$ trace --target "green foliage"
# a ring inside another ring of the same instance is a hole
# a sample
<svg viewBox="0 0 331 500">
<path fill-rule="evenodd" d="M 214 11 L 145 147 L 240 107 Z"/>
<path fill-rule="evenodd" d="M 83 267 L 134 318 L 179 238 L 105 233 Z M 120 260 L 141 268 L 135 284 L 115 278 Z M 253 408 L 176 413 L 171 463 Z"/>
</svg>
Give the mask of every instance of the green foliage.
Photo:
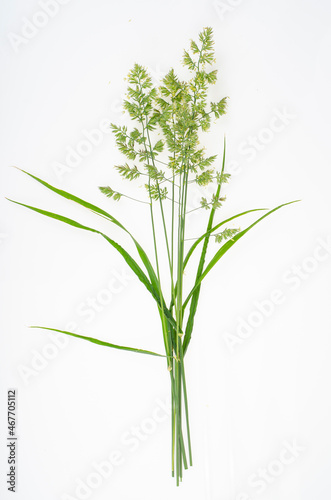
<svg viewBox="0 0 331 500">
<path fill-rule="evenodd" d="M 145 164 L 145 168 L 147 172 L 149 177 L 151 180 L 159 182 L 164 180 L 165 176 L 165 173 L 157 168 L 156 166 L 148 164 Z"/>
<path fill-rule="evenodd" d="M 201 283 L 205 278 L 210 271 L 232 246 L 249 231 L 260 222 L 265 218 L 283 207 L 299 201 L 300 200 L 295 200 L 290 202 L 283 204 L 269 211 L 245 229 L 241 231 L 235 235 L 229 240 L 219 249 L 205 268 L 204 271 L 197 276 L 194 286 L 191 290 L 187 296 L 183 305 L 184 310 L 190 301 L 196 290 L 199 289 Z"/>
<path fill-rule="evenodd" d="M 196 68 L 196 64 L 193 60 L 189 53 L 185 50 L 184 52 L 183 61 L 183 65 L 187 66 L 191 71 L 194 71 Z"/>
<path fill-rule="evenodd" d="M 129 73 L 127 78 L 130 85 L 128 86 L 127 95 L 128 99 L 124 100 L 124 108 L 129 114 L 132 119 L 141 123 L 144 119 L 150 115 L 152 111 L 152 103 L 156 96 L 156 90 L 152 84 L 152 80 L 146 69 L 142 66 L 136 63 L 133 68 Z M 151 125 L 150 130 L 154 129 Z"/>
<path fill-rule="evenodd" d="M 145 186 L 147 191 L 149 195 L 152 200 L 162 200 L 166 199 L 168 192 L 167 188 L 161 188 L 156 184 L 146 184 Z"/>
<path fill-rule="evenodd" d="M 216 196 L 218 195 L 214 194 L 212 196 L 211 204 L 212 206 L 215 210 L 221 207 L 223 202 L 227 199 L 226 198 L 225 196 L 221 197 L 222 196 Z"/>
<path fill-rule="evenodd" d="M 138 154 L 135 150 L 135 139 L 127 134 L 127 127 L 122 125 L 122 127 L 111 124 L 111 128 L 115 136 L 117 146 L 120 152 L 126 156 L 130 160 L 135 160 Z"/>
<path fill-rule="evenodd" d="M 200 201 L 201 207 L 207 209 L 205 210 L 209 210 L 210 208 L 210 203 L 208 203 L 207 199 L 204 197 L 202 197 Z"/>
<path fill-rule="evenodd" d="M 240 228 L 238 229 L 232 228 L 234 229 L 228 228 L 221 232 L 214 235 L 215 237 L 215 241 L 216 243 L 220 243 L 225 240 L 234 238 L 233 237 L 233 236 L 240 232 Z"/>
<path fill-rule="evenodd" d="M 115 167 L 118 171 L 122 177 L 131 181 L 132 180 L 137 179 L 141 175 L 137 167 L 135 166 L 131 167 L 126 163 L 123 165 L 115 166 Z"/>
<path fill-rule="evenodd" d="M 214 113 L 215 117 L 215 118 L 219 118 L 226 113 L 227 99 L 227 97 L 224 98 L 223 98 L 218 102 L 216 103 L 212 102 L 210 103 L 211 111 Z"/>
<path fill-rule="evenodd" d="M 222 202 L 226 201 L 226 196 L 218 196 L 214 193 L 212 196 L 210 203 L 205 197 L 201 197 L 200 203 L 201 207 L 206 209 L 207 210 L 211 209 L 216 210 L 222 206 Z"/>
<path fill-rule="evenodd" d="M 168 154 L 167 165 L 177 177 L 186 172 L 196 173 L 198 168 L 202 170 L 209 167 L 216 159 L 216 154 L 206 158 L 204 148 L 200 147 L 199 131 L 204 132 L 210 129 L 212 112 L 218 119 L 225 111 L 225 97 L 218 103 L 207 103 L 208 86 L 215 84 L 217 80 L 217 69 L 208 69 L 214 62 L 214 44 L 211 28 L 206 28 L 200 33 L 198 42 L 192 40 L 189 49 L 184 51 L 183 64 L 193 74 L 188 81 L 181 80 L 176 74 L 173 68 L 165 75 L 159 88 L 153 86 L 152 80 L 147 71 L 142 65 L 135 64 L 128 76 L 129 85 L 124 103 L 124 108 L 136 125 L 133 131 L 129 133 L 126 127 L 120 127 L 112 126 L 118 148 L 129 160 L 134 160 L 138 157 L 140 161 L 155 166 L 158 154 L 164 151 Z M 163 139 L 158 139 L 153 147 L 150 134 L 158 128 L 163 135 Z M 207 186 L 210 175 L 207 173 L 201 177 L 197 177 L 198 184 Z M 152 176 L 155 181 L 154 170 L 148 169 Z"/>
<path fill-rule="evenodd" d="M 196 165 L 202 170 L 207 167 L 208 167 L 217 159 L 217 155 L 213 155 L 213 156 L 202 158 L 200 162 Z"/>
<path fill-rule="evenodd" d="M 164 357 L 166 356 L 150 351 L 129 347 L 119 345 L 106 342 L 101 340 L 86 336 L 81 335 L 67 331 L 57 329 L 38 326 L 32 326 L 29 328 L 44 329 L 42 330 L 52 331 L 60 333 L 85 340 L 95 344 L 107 347 L 139 353 L 146 354 L 159 357 Z"/>
<path fill-rule="evenodd" d="M 197 184 L 201 186 L 205 186 L 209 184 L 213 179 L 213 177 L 214 171 L 210 169 L 203 172 L 199 175 L 196 176 L 195 180 Z"/>
<path fill-rule="evenodd" d="M 217 172 L 217 183 L 219 184 L 228 183 L 231 176 L 231 174 L 225 173 L 223 173 Z"/>
<path fill-rule="evenodd" d="M 153 148 L 153 151 L 155 155 L 155 152 L 159 153 L 163 151 L 164 147 L 163 141 L 161 140 L 160 140 L 156 142 Z"/>
<path fill-rule="evenodd" d="M 121 199 L 122 195 L 121 193 L 115 191 L 111 188 L 108 186 L 106 187 L 99 187 L 99 189 L 103 194 L 109 198 L 113 198 L 115 201 L 119 201 Z"/>
<path fill-rule="evenodd" d="M 172 410 L 172 471 L 178 486 L 183 474 L 183 469 L 192 464 L 192 458 L 185 373 L 184 358 L 191 339 L 202 283 L 209 272 L 234 244 L 258 223 L 284 205 L 279 206 L 267 212 L 244 230 L 228 228 L 216 233 L 220 227 L 246 214 L 265 209 L 255 209 L 240 213 L 214 224 L 214 216 L 226 198 L 221 192 L 224 183 L 229 182 L 230 174 L 225 173 L 225 140 L 221 168 L 217 170 L 214 166 L 217 160 L 217 154 L 208 155 L 201 144 L 203 133 L 209 130 L 213 119 L 218 119 L 226 112 L 227 98 L 223 97 L 218 102 L 208 102 L 209 87 L 217 83 L 217 70 L 212 67 L 215 61 L 213 33 L 210 27 L 202 29 L 197 41 L 191 40 L 189 48 L 184 51 L 183 64 L 189 76 L 187 80 L 180 79 L 173 68 L 168 71 L 157 89 L 146 69 L 136 62 L 127 77 L 128 87 L 123 106 L 132 122 L 132 130 L 125 125 L 110 124 L 117 148 L 128 161 L 114 167 L 124 179 L 132 181 L 144 176 L 148 208 L 154 247 L 154 263 L 150 260 L 145 251 L 128 229 L 105 210 L 63 190 L 57 188 L 29 173 L 25 173 L 56 194 L 79 205 L 113 224 L 131 238 L 145 271 L 125 248 L 104 233 L 63 216 L 28 205 L 15 202 L 33 211 L 76 228 L 102 236 L 122 257 L 155 302 L 160 318 L 166 358 L 171 384 Z M 201 197 L 200 205 L 193 210 L 208 209 L 207 230 L 186 251 L 187 207 L 192 188 L 202 190 L 211 184 L 215 192 Z M 184 298 L 184 272 L 192 255 L 202 243 L 202 248 L 193 285 L 188 295 Z M 56 331 L 108 347 L 159 356 L 151 351 L 121 346 L 61 330 Z M 116 201 L 128 196 L 106 186 L 98 188 L 102 194 Z M 222 245 L 206 266 L 210 237 Z M 169 282 L 170 286 L 166 296 L 164 284 Z M 186 439 L 182 436 L 185 418 Z M 160 252 L 161 243 L 165 245 L 164 252 Z M 183 314 L 189 305 L 189 315 Z"/>
</svg>

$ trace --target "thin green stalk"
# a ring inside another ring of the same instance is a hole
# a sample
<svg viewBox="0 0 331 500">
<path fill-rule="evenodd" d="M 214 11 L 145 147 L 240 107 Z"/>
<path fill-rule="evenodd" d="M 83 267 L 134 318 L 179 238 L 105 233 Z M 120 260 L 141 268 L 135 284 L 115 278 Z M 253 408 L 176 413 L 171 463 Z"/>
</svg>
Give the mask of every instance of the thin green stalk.
<svg viewBox="0 0 331 500">
<path fill-rule="evenodd" d="M 160 274 L 157 244 L 155 227 L 153 209 L 153 201 L 150 193 L 149 195 L 150 199 L 150 214 L 152 230 L 153 238 L 154 249 L 156 264 L 157 275 L 159 288 L 159 293 L 162 298 L 161 279 Z M 168 370 L 170 367 L 170 358 L 172 355 L 172 350 L 170 346 L 171 344 L 171 339 L 169 339 L 168 330 L 166 324 L 167 324 L 164 312 L 163 302 L 161 302 L 161 307 L 159 307 L 162 325 L 163 336 L 164 340 L 165 348 L 167 355 Z M 142 118 L 141 123 L 143 131 L 142 133 L 143 135 L 145 147 L 146 149 L 145 138 L 145 128 Z M 149 178 L 149 188 L 150 186 L 150 176 Z"/>
<path fill-rule="evenodd" d="M 171 285 L 172 291 L 174 290 L 173 271 L 173 267 L 169 246 L 168 235 L 163 206 L 158 180 L 156 180 L 156 184 L 158 189 L 160 208 L 163 226 L 167 253 L 170 271 L 171 281 Z M 155 166 L 155 156 L 152 148 L 150 136 L 148 128 L 147 129 L 147 136 L 149 144 L 150 152 L 151 157 L 154 168 Z"/>
<path fill-rule="evenodd" d="M 182 343 L 181 338 L 179 344 L 180 348 L 180 352 L 182 367 L 182 382 L 183 386 L 184 402 L 185 407 L 186 423 L 187 435 L 189 454 L 189 461 L 191 467 L 193 465 L 192 452 L 191 440 L 190 433 L 189 414 L 188 403 L 185 373 L 184 362 L 184 355 L 182 347 Z"/>
<path fill-rule="evenodd" d="M 176 427 L 173 431 L 172 436 L 173 436 L 172 453 L 172 474 L 174 474 L 174 440 L 176 440 L 176 484 L 179 485 L 179 480 L 182 476 L 181 471 L 181 462 L 182 458 L 181 451 L 181 443 L 183 442 L 181 432 L 180 398 L 180 392 L 178 392 L 178 381 L 176 387 L 176 383 L 172 384 L 173 387 L 172 392 L 172 399 L 174 402 L 174 407 Z M 161 283 L 157 252 L 157 248 L 155 228 L 153 212 L 153 201 L 150 194 L 150 201 L 151 219 L 153 235 L 154 247 L 156 262 L 156 266 L 159 283 Z M 164 340 L 166 348 L 166 351 L 170 356 L 168 330 L 165 323 L 165 319 L 163 309 L 161 312 L 161 319 L 162 323 Z M 172 267 L 170 257 L 168 239 L 161 197 L 159 196 L 164 231 L 170 267 L 171 277 L 172 275 Z M 175 362 L 175 380 L 178 380 L 178 369 L 177 362 Z M 152 160 L 153 162 L 153 158 L 150 139 L 147 128 L 147 134 Z M 143 137 L 145 137 L 145 127 L 143 124 Z M 172 380 L 172 371 L 170 371 L 171 382 Z M 149 176 L 149 189 L 151 180 Z M 172 281 L 172 290 L 173 288 L 173 279 Z M 168 363 L 168 369 L 171 367 Z M 171 347 L 171 351 L 173 351 L 173 347 Z"/>
<path fill-rule="evenodd" d="M 185 377 L 184 362 L 184 353 L 182 347 L 181 333 L 178 339 L 179 355 L 181 366 L 181 374 L 183 390 L 184 398 L 184 403 L 186 419 L 186 423 L 187 437 L 189 452 L 189 457 L 190 465 L 192 465 L 192 453 L 189 422 L 188 405 L 186 383 Z M 185 172 L 184 170 L 184 192 L 182 208 L 182 224 L 181 245 L 180 266 L 181 270 L 180 275 L 182 280 L 183 276 L 183 272 L 184 266 L 183 267 L 184 257 L 184 243 L 185 239 L 186 209 L 187 200 L 188 184 L 188 170 Z M 180 312 L 180 321 L 179 325 L 182 330 L 183 317 L 182 302 L 182 285 L 181 283 Z"/>
</svg>

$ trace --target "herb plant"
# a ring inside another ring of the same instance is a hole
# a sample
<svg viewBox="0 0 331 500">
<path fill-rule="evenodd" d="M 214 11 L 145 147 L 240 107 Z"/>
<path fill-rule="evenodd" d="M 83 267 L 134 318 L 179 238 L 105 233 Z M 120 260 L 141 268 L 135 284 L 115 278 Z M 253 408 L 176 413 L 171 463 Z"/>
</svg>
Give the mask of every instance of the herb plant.
<svg viewBox="0 0 331 500">
<path fill-rule="evenodd" d="M 102 232 L 86 226 L 66 217 L 18 202 L 14 202 L 46 216 L 61 221 L 74 227 L 101 235 L 122 257 L 153 298 L 159 313 L 165 350 L 165 355 L 136 348 L 117 345 L 74 333 L 46 327 L 32 327 L 55 331 L 109 347 L 166 358 L 166 367 L 169 372 L 172 401 L 172 439 L 171 454 L 172 472 L 178 486 L 185 468 L 192 464 L 192 456 L 185 368 L 184 360 L 190 343 L 202 282 L 221 257 L 254 226 L 275 211 L 287 204 L 281 205 L 272 210 L 256 209 L 245 211 L 219 222 L 214 222 L 215 215 L 225 200 L 221 188 L 231 177 L 225 170 L 225 140 L 221 165 L 218 171 L 214 166 L 217 155 L 207 156 L 204 148 L 200 143 L 201 134 L 209 130 L 212 120 L 220 118 L 225 112 L 227 99 L 223 98 L 216 102 L 208 102 L 207 96 L 210 85 L 216 85 L 218 71 L 209 67 L 215 62 L 212 28 L 204 28 L 196 41 L 191 41 L 189 51 L 184 51 L 183 64 L 191 75 L 187 81 L 180 80 L 172 68 L 164 77 L 159 88 L 155 87 L 146 69 L 137 63 L 128 74 L 127 98 L 124 102 L 124 108 L 133 122 L 133 127 L 130 131 L 126 126 L 111 125 L 117 146 L 126 159 L 125 164 L 114 167 L 125 180 L 134 181 L 143 179 L 145 196 L 146 210 L 146 215 L 150 220 L 154 249 L 153 259 L 149 258 L 141 245 L 128 229 L 108 212 L 74 195 L 53 186 L 30 173 L 25 173 L 52 191 L 106 219 L 109 223 L 114 224 L 130 237 L 137 252 L 137 257 L 133 257 L 124 247 Z M 206 212 L 206 231 L 187 247 L 186 232 L 189 196 L 196 185 L 203 187 L 210 185 L 214 186 L 214 194 L 210 197 L 204 195 L 198 208 Z M 191 255 L 199 250 L 200 254 L 193 284 L 187 293 L 184 287 L 184 271 L 190 262 Z M 265 211 L 255 222 L 242 230 L 227 226 L 240 217 L 259 210 Z M 107 197 L 117 201 L 126 195 L 107 186 L 98 188 Z M 221 246 L 206 264 L 207 251 L 211 237 Z M 160 262 L 160 247 L 165 244 L 166 262 Z M 163 273 L 168 273 L 169 290 L 165 290 Z"/>
</svg>

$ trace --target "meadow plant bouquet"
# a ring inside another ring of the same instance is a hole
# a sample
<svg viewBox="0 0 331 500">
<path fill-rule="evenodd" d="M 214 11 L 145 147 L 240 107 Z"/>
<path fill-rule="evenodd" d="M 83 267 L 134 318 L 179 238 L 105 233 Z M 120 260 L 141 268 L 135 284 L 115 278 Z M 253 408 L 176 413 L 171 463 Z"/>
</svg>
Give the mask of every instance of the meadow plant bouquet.
<svg viewBox="0 0 331 500">
<path fill-rule="evenodd" d="M 41 214 L 72 226 L 101 236 L 120 254 L 155 302 L 158 311 L 165 352 L 161 354 L 137 348 L 119 345 L 55 328 L 35 327 L 58 332 L 105 346 L 164 358 L 166 367 L 169 373 L 172 404 L 172 435 L 171 456 L 172 472 L 178 486 L 185 470 L 192 462 L 192 455 L 185 367 L 185 358 L 192 335 L 202 282 L 225 253 L 259 222 L 288 203 L 272 209 L 251 209 L 217 222 L 213 221 L 225 200 L 222 190 L 223 185 L 229 181 L 230 175 L 225 172 L 225 139 L 220 169 L 215 169 L 216 155 L 208 156 L 200 141 L 203 134 L 209 130 L 213 120 L 218 119 L 226 112 L 227 97 L 223 97 L 218 102 L 208 102 L 208 88 L 217 83 L 217 70 L 210 67 L 215 63 L 213 33 L 211 28 L 204 28 L 196 41 L 191 40 L 189 50 L 184 51 L 183 64 L 191 77 L 186 81 L 181 80 L 172 69 L 166 74 L 158 88 L 154 86 L 148 70 L 136 63 L 127 76 L 128 86 L 124 108 L 132 122 L 132 128 L 111 124 L 117 147 L 126 159 L 124 163 L 115 167 L 124 180 L 134 182 L 143 180 L 143 199 L 135 200 L 146 204 L 146 215 L 149 219 L 155 254 L 150 258 L 136 238 L 122 223 L 105 210 L 61 189 L 55 187 L 30 173 L 25 173 L 50 190 L 107 220 L 110 226 L 115 225 L 131 239 L 137 255 L 130 253 L 109 235 L 58 214 L 18 202 L 14 202 Z M 192 242 L 186 239 L 186 230 L 189 219 L 188 200 L 191 192 L 197 187 L 215 187 L 212 196 L 202 196 L 199 206 L 192 210 L 202 209 L 206 216 L 205 231 Z M 231 226 L 233 221 L 250 213 L 260 211 L 264 213 L 244 230 Z M 198 257 L 193 282 L 186 293 L 185 271 L 191 263 L 191 255 L 198 253 Z M 106 197 L 118 201 L 127 195 L 108 186 L 98 188 Z M 206 263 L 208 246 L 212 237 L 220 246 L 210 260 Z M 166 261 L 160 260 L 161 248 L 165 251 Z"/>
</svg>

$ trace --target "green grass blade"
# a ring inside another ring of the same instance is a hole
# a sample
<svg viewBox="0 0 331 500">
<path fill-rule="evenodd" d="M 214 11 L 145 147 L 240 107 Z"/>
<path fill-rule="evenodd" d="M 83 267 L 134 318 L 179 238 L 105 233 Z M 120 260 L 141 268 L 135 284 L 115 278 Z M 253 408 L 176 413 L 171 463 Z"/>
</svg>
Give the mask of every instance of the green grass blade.
<svg viewBox="0 0 331 500">
<path fill-rule="evenodd" d="M 90 337 L 85 336 L 70 332 L 57 329 L 39 326 L 30 326 L 30 328 L 42 329 L 45 330 L 52 331 L 64 334 L 85 340 L 99 345 L 113 348 L 121 350 L 129 351 L 139 353 L 146 354 L 159 357 L 166 357 L 166 356 L 150 351 L 146 350 L 129 347 L 119 345 L 106 342 Z"/>
<path fill-rule="evenodd" d="M 160 286 L 155 272 L 153 267 L 146 253 L 140 245 L 130 233 L 129 233 L 136 247 L 140 257 L 145 267 L 150 279 L 151 283 L 155 290 L 159 290 Z M 163 304 L 164 303 L 165 304 L 164 300 L 162 295 Z"/>
<path fill-rule="evenodd" d="M 183 340 L 183 350 L 184 356 L 190 340 L 193 329 L 194 318 L 196 313 L 200 291 L 200 283 L 192 292 L 193 297 L 191 302 L 189 315 L 186 326 L 184 339 Z M 213 222 L 216 209 L 212 207 L 208 221 L 207 230 L 203 239 L 204 241 L 196 276 L 196 284 L 203 271 L 205 260 L 210 238 L 210 234 L 213 226 Z M 222 161 L 221 176 L 223 175 L 225 166 L 226 148 L 226 140 L 224 136 L 223 160 Z M 215 197 L 217 199 L 219 198 L 222 185 L 222 182 L 219 182 L 216 190 Z M 186 305 L 184 302 L 183 307 L 183 312 Z M 193 254 L 194 248 L 194 243 L 192 252 Z M 187 259 L 188 262 L 190 254 Z"/>
<path fill-rule="evenodd" d="M 185 258 L 183 268 L 185 268 L 191 256 L 201 241 L 205 238 L 210 235 L 220 227 L 225 224 L 235 219 L 252 212 L 259 211 L 263 211 L 268 209 L 254 209 L 243 212 L 229 218 L 219 223 L 213 227 L 197 239 L 190 248 Z M 184 339 L 183 348 L 185 353 L 193 330 L 194 320 L 197 308 L 200 291 L 198 287 L 194 292 L 191 303 L 189 316 L 187 322 L 185 331 L 185 335 L 187 340 Z M 203 268 L 206 252 L 205 250 L 202 254 L 198 270 L 198 274 L 201 275 Z"/>
<path fill-rule="evenodd" d="M 22 169 L 16 168 L 47 188 L 57 194 L 82 206 L 88 209 L 94 213 L 107 219 L 119 227 L 123 230 L 130 236 L 134 243 L 136 247 L 140 257 L 143 263 L 150 278 L 152 284 L 155 289 L 159 288 L 158 287 L 158 283 L 155 271 L 146 253 L 141 246 L 129 231 L 125 227 L 125 226 L 109 213 L 95 205 L 84 200 L 66 191 L 57 188 L 36 176 Z"/>
<path fill-rule="evenodd" d="M 22 169 L 16 168 L 47 188 L 57 194 L 82 206 L 101 216 L 105 217 L 111 221 L 116 225 L 128 233 L 127 229 L 116 219 L 110 214 L 97 206 L 86 201 L 72 194 L 61 189 L 59 189 L 53 186 L 34 175 Z"/>
<path fill-rule="evenodd" d="M 256 221 L 247 228 L 234 236 L 231 240 L 228 241 L 219 249 L 206 267 L 206 268 L 201 275 L 196 281 L 194 286 L 187 297 L 184 303 L 183 308 L 185 308 L 194 292 L 209 272 L 224 254 L 242 237 L 251 229 L 257 224 L 265 218 L 281 208 L 290 204 L 297 202 L 301 200 L 295 200 L 290 202 L 283 204 L 269 211 Z"/>
<path fill-rule="evenodd" d="M 135 274 L 157 301 L 160 304 L 160 299 L 158 293 L 151 284 L 147 277 L 143 271 L 137 263 L 124 248 L 113 240 L 103 233 L 97 230 L 83 225 L 73 220 L 61 215 L 24 204 L 13 200 L 8 200 L 17 204 L 25 207 L 40 214 L 44 215 L 50 218 L 60 221 L 77 228 L 98 234 L 105 238 L 122 256 Z"/>
<path fill-rule="evenodd" d="M 120 245 L 100 231 L 83 225 L 67 217 L 27 205 L 7 198 L 10 201 L 53 219 L 60 221 L 77 228 L 101 235 L 104 238 L 120 253 L 128 265 L 151 294 L 156 301 L 158 305 L 161 305 L 161 300 L 165 300 L 160 298 L 158 291 L 151 283 L 143 271 L 137 263 L 125 249 Z M 172 324 L 176 327 L 176 323 L 169 310 L 164 305 L 165 315 Z"/>
</svg>

